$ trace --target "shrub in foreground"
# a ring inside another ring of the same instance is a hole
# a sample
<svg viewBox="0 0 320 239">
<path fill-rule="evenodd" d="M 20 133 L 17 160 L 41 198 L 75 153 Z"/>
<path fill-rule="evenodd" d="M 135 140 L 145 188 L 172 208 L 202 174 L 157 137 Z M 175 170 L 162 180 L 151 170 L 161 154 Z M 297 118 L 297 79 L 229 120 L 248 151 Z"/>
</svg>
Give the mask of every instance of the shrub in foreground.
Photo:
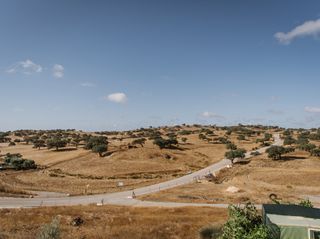
<svg viewBox="0 0 320 239">
<path fill-rule="evenodd" d="M 59 239 L 60 237 L 60 221 L 57 217 L 53 219 L 51 223 L 44 225 L 41 229 L 37 237 L 37 239 Z"/>
<path fill-rule="evenodd" d="M 261 215 L 258 212 L 256 208 L 253 204 L 249 203 L 243 207 L 234 205 L 229 205 L 229 218 L 225 225 L 224 225 L 222 229 L 222 233 L 219 239 L 272 239 L 269 232 L 268 228 L 263 224 Z"/>
</svg>

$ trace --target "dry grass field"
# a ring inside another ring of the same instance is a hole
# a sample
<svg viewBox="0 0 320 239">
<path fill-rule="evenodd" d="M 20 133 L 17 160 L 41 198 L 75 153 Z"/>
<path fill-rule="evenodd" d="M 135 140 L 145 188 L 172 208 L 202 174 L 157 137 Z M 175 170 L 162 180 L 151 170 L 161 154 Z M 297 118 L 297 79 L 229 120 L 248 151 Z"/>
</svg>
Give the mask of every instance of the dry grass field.
<svg viewBox="0 0 320 239">
<path fill-rule="evenodd" d="M 126 238 L 135 239 L 177 239 L 181 238 L 188 239 L 194 239 L 199 238 L 199 230 L 203 227 L 209 225 L 220 227 L 225 221 L 227 217 L 227 210 L 215 208 L 178 208 L 174 209 L 160 208 L 148 208 L 109 206 L 98 207 L 96 206 L 78 206 L 76 207 L 60 207 L 29 209 L 4 209 L 0 210 L 0 238 L 31 239 L 35 238 L 44 224 L 49 223 L 55 217 L 60 219 L 61 238 L 69 239 L 96 239 L 103 238 L 122 239 Z M 77 227 L 70 225 L 74 217 L 81 217 L 84 222 L 81 226 Z"/>
<path fill-rule="evenodd" d="M 140 197 L 144 200 L 184 202 L 227 203 L 244 203 L 250 201 L 258 204 L 270 202 L 269 195 L 273 193 L 277 195 L 283 202 L 297 202 L 302 198 L 307 198 L 308 195 L 320 195 L 320 160 L 316 157 L 310 157 L 308 152 L 296 150 L 298 151 L 286 155 L 284 160 L 275 161 L 268 159 L 265 154 L 260 156 L 254 157 L 249 164 L 243 165 L 235 164 L 233 168 L 220 171 L 215 179 L 212 183 L 207 180 L 179 187 L 158 193 Z M 225 191 L 232 186 L 237 187 L 240 192 L 233 193 Z"/>
<path fill-rule="evenodd" d="M 166 127 L 158 129 L 164 139 L 174 132 L 179 143 L 176 147 L 160 149 L 151 139 L 147 139 L 144 145 L 136 145 L 132 148 L 132 143 L 141 132 L 133 132 L 108 135 L 108 154 L 103 157 L 84 148 L 82 143 L 77 149 L 71 145 L 61 150 L 43 148 L 38 150 L 22 141 L 11 147 L 6 143 L 0 143 L 1 154 L 12 153 L 21 153 L 24 158 L 34 159 L 39 169 L 21 171 L 7 170 L 0 171 L 0 196 L 18 196 L 25 197 L 33 191 L 63 192 L 75 195 L 111 192 L 130 189 L 171 179 L 205 167 L 222 159 L 227 149 L 225 143 L 218 142 L 225 139 L 249 151 L 261 146 L 260 140 L 265 137 L 264 133 L 274 133 L 275 131 L 252 128 L 256 133 L 246 135 L 245 140 L 239 138 L 243 133 L 235 131 L 228 133 L 228 129 L 216 128 L 187 127 L 175 128 Z M 199 238 L 199 229 L 209 225 L 219 228 L 227 219 L 227 210 L 215 208 L 152 208 L 113 206 L 91 206 L 54 207 L 29 209 L 2 209 L 0 221 L 0 238 L 35 238 L 42 226 L 56 217 L 60 219 L 61 238 L 130 238 L 134 239 L 153 238 L 191 239 Z M 297 202 L 303 198 L 320 195 L 320 157 L 314 157 L 308 152 L 298 149 L 294 152 L 287 154 L 280 160 L 269 159 L 266 154 L 253 157 L 248 164 L 234 164 L 233 168 L 221 170 L 213 179 L 204 179 L 194 183 L 139 197 L 143 200 L 179 202 L 236 204 L 250 202 L 257 204 L 270 202 L 269 194 L 275 194 L 281 202 Z M 72 219 L 80 216 L 85 222 L 79 227 L 71 225 Z M 226 192 L 229 187 L 236 187 L 238 192 Z M 118 182 L 123 182 L 125 186 L 117 187 Z M 309 141 L 319 146 L 320 141 Z M 180 134 L 181 131 L 191 131 L 187 134 Z M 293 137 L 298 137 L 295 131 Z"/>
<path fill-rule="evenodd" d="M 225 144 L 215 144 L 199 139 L 199 127 L 178 129 L 192 131 L 192 133 L 187 135 L 178 135 L 179 146 L 175 149 L 159 149 L 159 147 L 153 144 L 152 140 L 147 140 L 143 147 L 139 145 L 130 149 L 128 146 L 135 138 L 125 137 L 119 141 L 119 135 L 112 135 L 108 136 L 110 155 L 101 158 L 96 154 L 86 150 L 81 146 L 77 149 L 74 147 L 68 147 L 58 151 L 52 149 L 50 150 L 43 148 L 39 150 L 32 147 L 32 144 L 26 145 L 24 142 L 18 143 L 14 146 L 10 146 L 6 143 L 0 143 L 1 154 L 12 153 L 21 153 L 25 158 L 34 160 L 40 167 L 36 170 L 22 171 L 0 171 L 0 182 L 4 185 L 13 185 L 18 192 L 29 191 L 48 191 L 68 193 L 72 195 L 104 193 L 131 189 L 167 180 L 187 174 L 188 172 L 198 170 L 222 159 L 227 149 Z M 258 137 L 254 136 L 241 141 L 237 140 L 237 134 L 233 133 L 228 139 L 241 147 L 249 150 L 260 145 L 255 141 Z M 227 131 L 220 129 L 215 129 L 213 138 L 224 137 Z M 162 135 L 172 132 L 173 128 L 162 128 L 160 131 Z M 184 136 L 188 140 L 185 142 L 180 141 Z M 124 187 L 118 187 L 119 182 L 123 183 Z"/>
</svg>

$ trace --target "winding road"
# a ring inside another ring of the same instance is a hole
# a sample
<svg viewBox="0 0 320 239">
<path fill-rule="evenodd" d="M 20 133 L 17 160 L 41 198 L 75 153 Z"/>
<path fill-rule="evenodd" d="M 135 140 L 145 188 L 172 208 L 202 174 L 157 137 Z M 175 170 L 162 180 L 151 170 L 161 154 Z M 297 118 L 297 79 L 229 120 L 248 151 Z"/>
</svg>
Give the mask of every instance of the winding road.
<svg viewBox="0 0 320 239">
<path fill-rule="evenodd" d="M 93 204 L 102 205 L 108 204 L 111 205 L 140 206 L 149 207 L 149 206 L 172 207 L 197 206 L 218 207 L 227 207 L 227 204 L 184 203 L 164 202 L 158 202 L 142 201 L 132 198 L 133 190 L 120 192 L 103 194 L 79 196 L 73 196 L 71 197 L 59 195 L 52 193 L 42 196 L 31 198 L 22 198 L 0 197 L 0 208 L 28 208 L 46 206 L 60 206 L 83 205 Z M 134 190 L 135 195 L 138 196 L 153 193 L 183 185 L 188 184 L 211 173 L 215 173 L 224 168 L 232 166 L 229 159 L 224 159 L 216 163 L 205 168 L 179 178 L 164 182 L 140 188 Z M 279 134 L 274 134 L 274 145 L 282 145 L 282 141 Z M 257 149 L 262 154 L 268 147 Z M 248 151 L 246 158 L 252 157 Z"/>
</svg>

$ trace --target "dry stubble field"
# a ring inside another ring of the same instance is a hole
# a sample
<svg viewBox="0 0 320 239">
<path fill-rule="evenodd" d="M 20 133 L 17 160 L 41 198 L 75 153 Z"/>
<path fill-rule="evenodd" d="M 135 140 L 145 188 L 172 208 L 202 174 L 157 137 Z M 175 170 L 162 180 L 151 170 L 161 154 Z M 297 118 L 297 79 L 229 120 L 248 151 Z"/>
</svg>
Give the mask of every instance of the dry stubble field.
<svg viewBox="0 0 320 239">
<path fill-rule="evenodd" d="M 74 207 L 60 207 L 29 209 L 4 209 L 0 210 L 0 238 L 7 239 L 11 238 L 20 239 L 34 239 L 44 224 L 49 223 L 54 217 L 58 217 L 60 220 L 61 238 L 69 239 L 103 239 L 107 238 L 114 239 L 121 239 L 125 238 L 136 239 L 148 239 L 152 238 L 163 239 L 192 239 L 199 238 L 199 231 L 203 226 L 211 225 L 219 227 L 223 224 L 227 217 L 227 210 L 215 208 L 175 208 L 171 209 L 163 208 L 148 208 L 130 207 L 108 206 L 99 207 L 95 206 L 78 206 Z M 79 216 L 84 220 L 83 226 L 77 227 L 71 225 L 72 219 Z"/>
</svg>

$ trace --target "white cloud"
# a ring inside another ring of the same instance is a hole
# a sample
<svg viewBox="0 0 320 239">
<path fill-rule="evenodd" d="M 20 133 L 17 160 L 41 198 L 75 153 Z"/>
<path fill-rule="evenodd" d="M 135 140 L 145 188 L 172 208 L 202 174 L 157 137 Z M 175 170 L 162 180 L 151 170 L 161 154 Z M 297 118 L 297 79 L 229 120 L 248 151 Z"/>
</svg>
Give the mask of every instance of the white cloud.
<svg viewBox="0 0 320 239">
<path fill-rule="evenodd" d="M 80 86 L 85 87 L 95 87 L 95 84 L 94 84 L 90 82 L 84 82 L 80 83 Z"/>
<path fill-rule="evenodd" d="M 27 74 L 29 75 L 34 73 L 38 73 L 42 72 L 43 69 L 41 65 L 35 63 L 29 59 L 27 59 L 27 60 L 16 63 L 7 69 L 6 73 L 16 73 L 21 72 L 19 73 Z"/>
<path fill-rule="evenodd" d="M 303 109 L 307 112 L 312 113 L 320 113 L 320 107 L 314 107 L 307 106 Z"/>
<path fill-rule="evenodd" d="M 281 32 L 276 33 L 274 36 L 281 44 L 290 44 L 290 42 L 294 39 L 298 37 L 309 36 L 315 36 L 320 33 L 320 19 L 318 19 L 314 21 L 307 21 L 288 32 L 287 33 Z"/>
<path fill-rule="evenodd" d="M 214 113 L 207 111 L 205 111 L 200 115 L 204 118 L 213 118 L 224 119 L 225 117 Z"/>
<path fill-rule="evenodd" d="M 53 73 L 53 76 L 56 78 L 62 78 L 64 75 L 64 68 L 63 66 L 59 64 L 55 64 L 52 69 Z"/>
<path fill-rule="evenodd" d="M 127 101 L 127 97 L 126 94 L 122 93 L 113 93 L 109 95 L 105 98 L 112 102 L 119 103 L 125 103 Z"/>
</svg>

